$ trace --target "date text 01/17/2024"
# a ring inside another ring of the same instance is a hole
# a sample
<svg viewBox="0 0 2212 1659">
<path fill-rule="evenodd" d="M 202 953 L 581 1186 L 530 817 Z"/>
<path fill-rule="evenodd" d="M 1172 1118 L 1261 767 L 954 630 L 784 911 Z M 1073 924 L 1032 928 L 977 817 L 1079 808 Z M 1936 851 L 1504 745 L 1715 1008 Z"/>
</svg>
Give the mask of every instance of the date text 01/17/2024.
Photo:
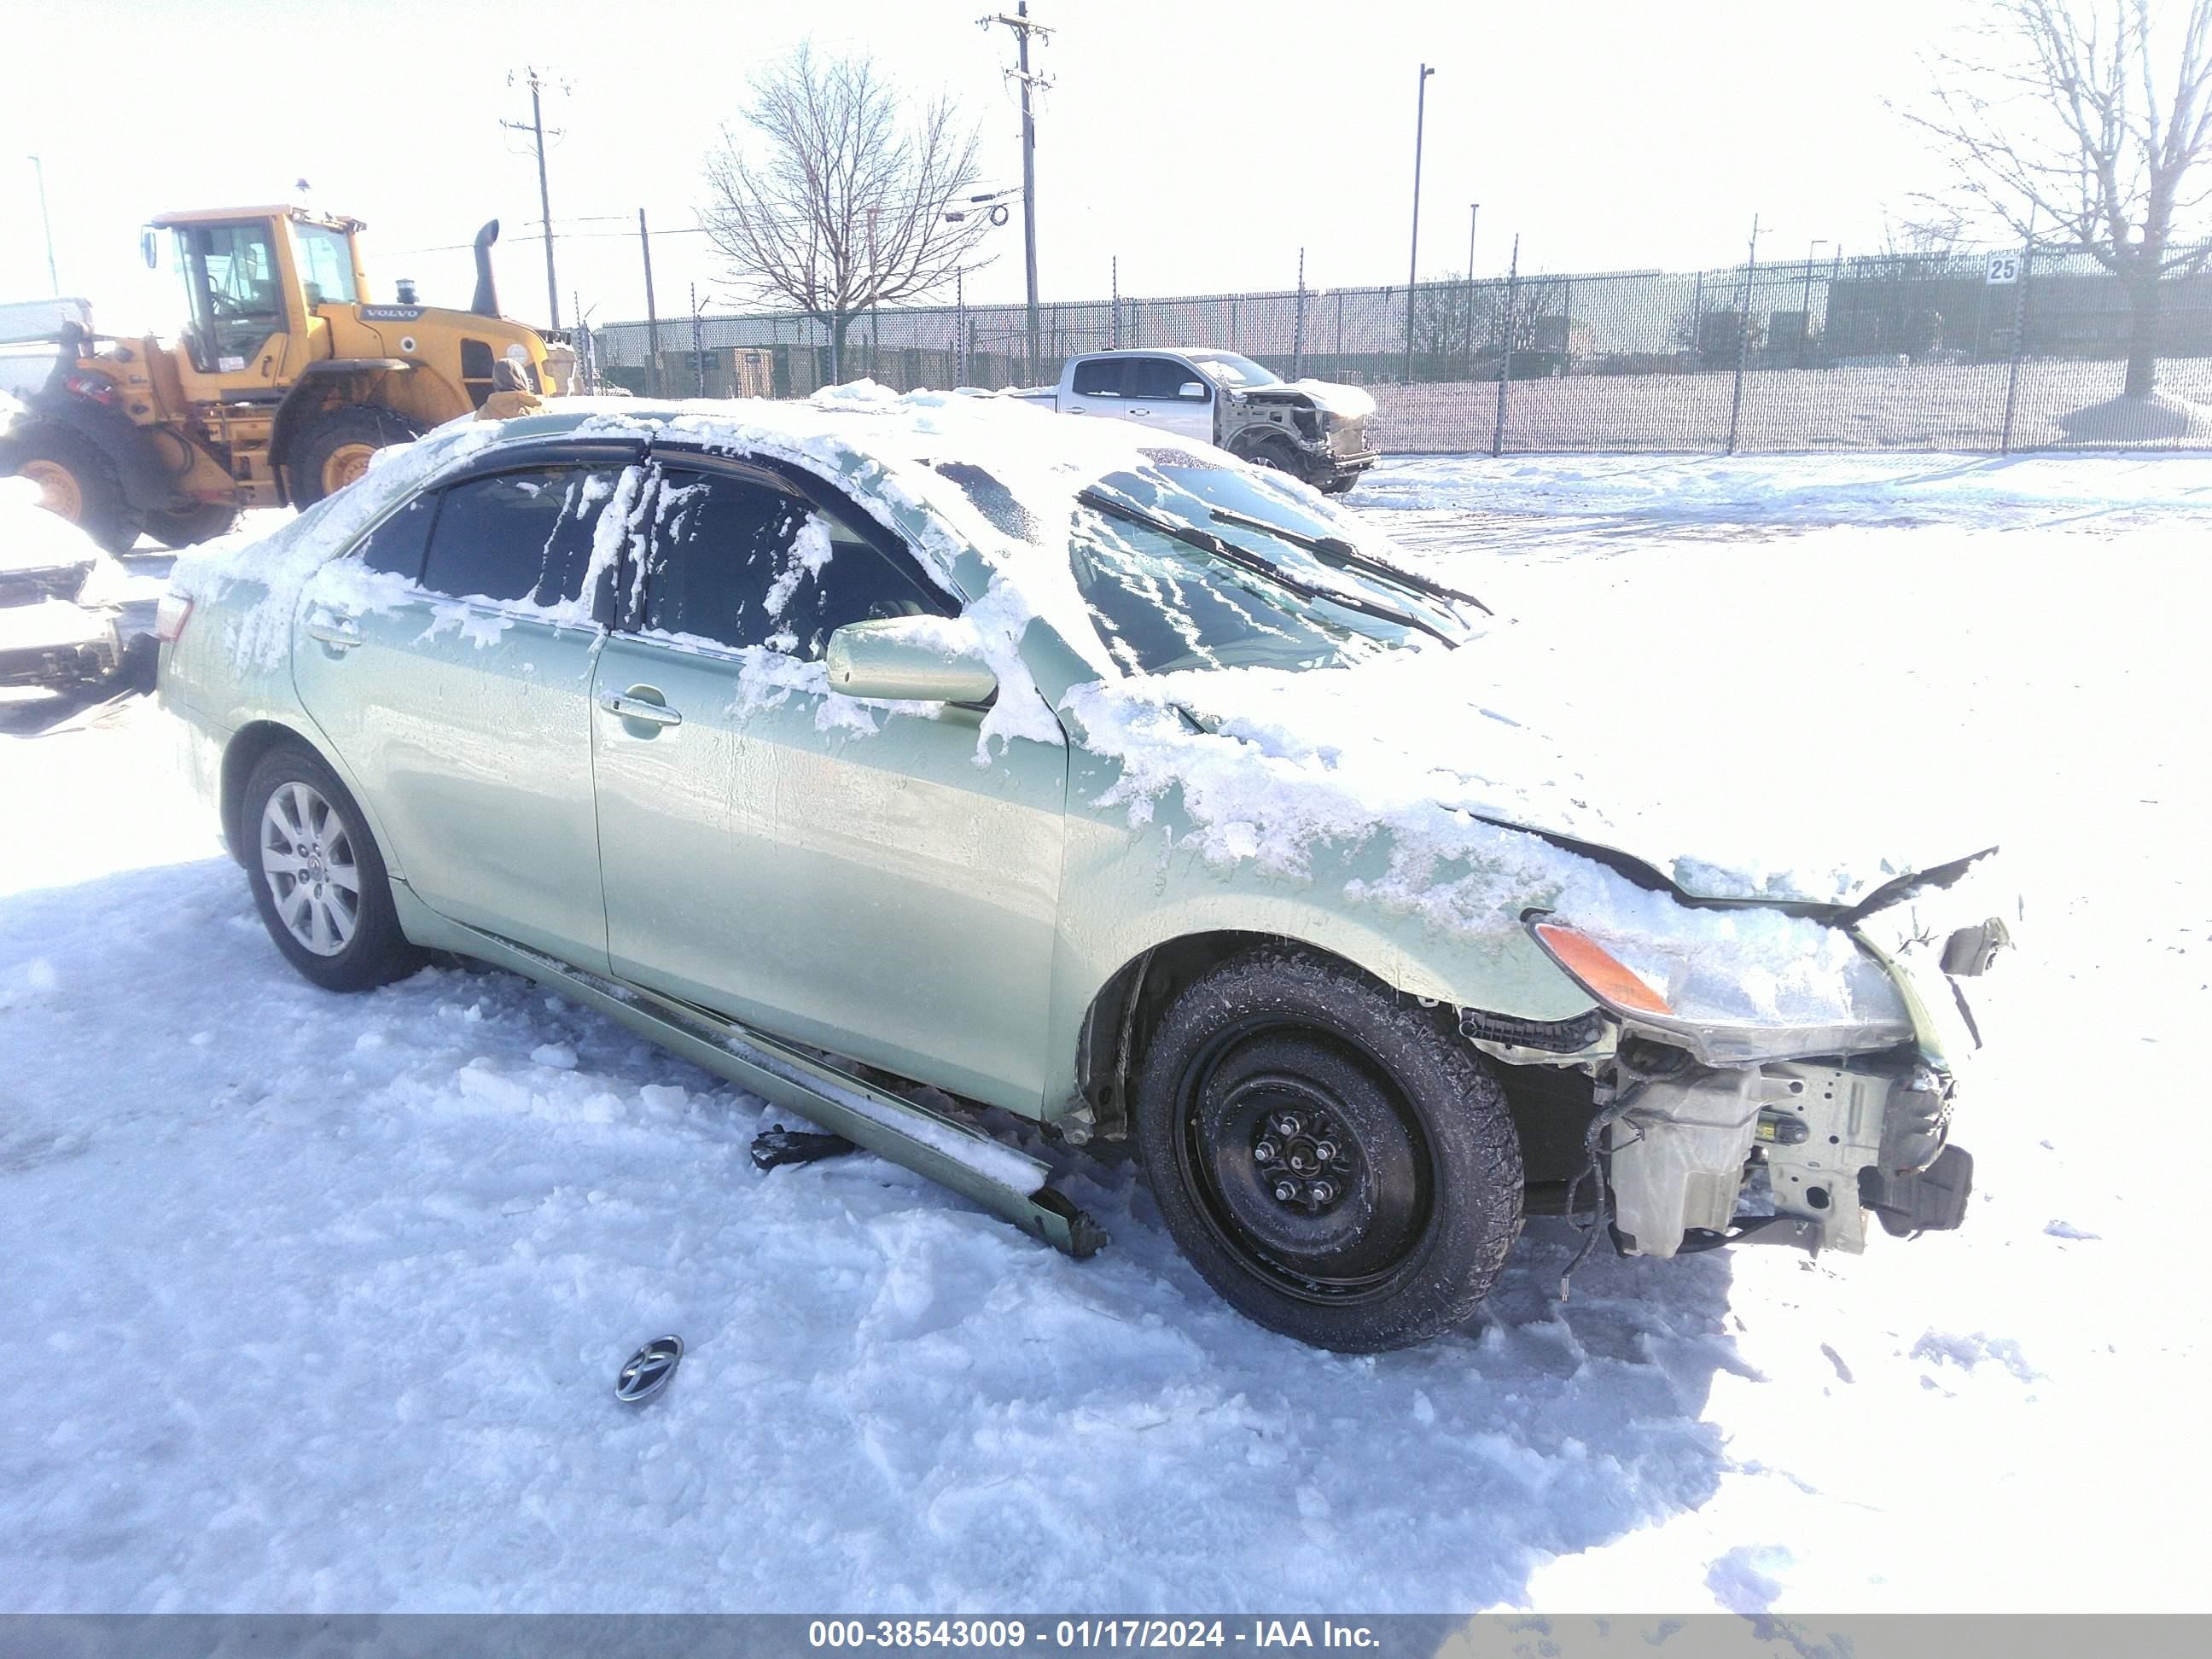
<svg viewBox="0 0 2212 1659">
<path fill-rule="evenodd" d="M 1032 1645 L 1062 1650 L 1225 1648 L 1233 1644 L 1258 1649 L 1297 1648 L 1372 1649 L 1379 1645 L 1375 1632 L 1366 1626 L 1302 1619 L 1253 1619 L 1242 1626 L 1220 1619 L 1061 1619 L 1033 1626 L 1022 1619 L 972 1619 L 830 1620 L 810 1621 L 808 1637 L 811 1648 L 939 1648 L 1012 1651 Z"/>
</svg>

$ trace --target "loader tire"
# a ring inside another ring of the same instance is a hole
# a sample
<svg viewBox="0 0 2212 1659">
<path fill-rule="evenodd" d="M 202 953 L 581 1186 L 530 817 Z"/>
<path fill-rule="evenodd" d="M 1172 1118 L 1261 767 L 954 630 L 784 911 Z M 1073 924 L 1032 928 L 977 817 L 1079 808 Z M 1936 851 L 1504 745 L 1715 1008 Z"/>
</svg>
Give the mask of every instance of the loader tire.
<svg viewBox="0 0 2212 1659">
<path fill-rule="evenodd" d="M 362 477 L 376 450 L 411 441 L 422 436 L 424 428 L 392 410 L 377 404 L 346 405 L 325 413 L 307 427 L 289 446 L 286 464 L 293 503 L 303 510 Z"/>
<path fill-rule="evenodd" d="M 70 429 L 40 423 L 15 438 L 15 471 L 39 484 L 42 506 L 76 526 L 106 551 L 121 553 L 136 543 L 140 527 L 139 517 L 130 508 L 114 466 L 95 445 Z"/>
<path fill-rule="evenodd" d="M 228 534 L 238 523 L 239 509 L 227 503 L 202 503 L 194 507 L 170 511 L 153 509 L 145 514 L 145 530 L 164 546 L 178 550 Z"/>
</svg>

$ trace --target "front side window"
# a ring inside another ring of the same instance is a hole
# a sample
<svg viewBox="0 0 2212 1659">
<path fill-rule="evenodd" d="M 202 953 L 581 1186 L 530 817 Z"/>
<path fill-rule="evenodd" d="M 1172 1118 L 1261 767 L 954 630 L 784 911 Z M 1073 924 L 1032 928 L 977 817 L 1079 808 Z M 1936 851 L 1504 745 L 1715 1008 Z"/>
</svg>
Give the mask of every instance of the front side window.
<svg viewBox="0 0 2212 1659">
<path fill-rule="evenodd" d="M 469 479 L 443 490 L 421 580 L 422 586 L 440 594 L 544 608 L 573 603 L 581 597 L 590 566 L 599 512 L 616 492 L 619 469 L 544 466 Z M 603 593 L 594 595 L 593 612 L 599 614 Z M 611 566 L 601 574 L 605 583 L 611 583 Z"/>
<path fill-rule="evenodd" d="M 666 471 L 641 568 L 641 625 L 648 631 L 699 639 L 736 648 L 763 647 L 809 660 L 822 657 L 830 634 L 846 623 L 883 617 L 949 613 L 950 606 L 925 579 L 840 520 L 766 480 L 673 468 Z"/>
<path fill-rule="evenodd" d="M 319 226 L 296 224 L 293 226 L 307 307 L 355 303 L 358 299 L 348 240 L 344 233 Z"/>
<path fill-rule="evenodd" d="M 186 289 L 190 320 L 186 331 L 187 344 L 196 368 L 204 373 L 232 373 L 244 369 L 265 339 L 287 327 L 279 270 L 269 223 L 258 221 L 235 224 L 188 225 L 176 228 L 178 253 Z"/>
<path fill-rule="evenodd" d="M 1182 363 L 1163 358 L 1139 358 L 1128 361 L 1127 395 L 1133 398 L 1174 400 L 1179 397 L 1181 386 L 1196 379 Z"/>
</svg>

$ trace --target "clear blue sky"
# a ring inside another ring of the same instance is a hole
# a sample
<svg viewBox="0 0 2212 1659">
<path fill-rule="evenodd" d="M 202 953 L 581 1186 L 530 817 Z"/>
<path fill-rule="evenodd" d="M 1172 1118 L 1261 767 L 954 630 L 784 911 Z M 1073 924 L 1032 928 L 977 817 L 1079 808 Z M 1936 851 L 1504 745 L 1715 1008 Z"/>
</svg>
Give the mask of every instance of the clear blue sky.
<svg viewBox="0 0 2212 1659">
<path fill-rule="evenodd" d="M 1754 211 L 1771 232 L 1762 255 L 1802 258 L 1813 238 L 1866 251 L 1935 169 L 1882 100 L 1916 95 L 1925 82 L 1917 59 L 1967 14 L 1968 0 L 1702 0 L 1697 6 L 1577 0 L 1530 5 L 1279 0 L 1033 0 L 1033 14 L 1058 28 L 1037 65 L 1055 81 L 1039 124 L 1040 267 L 1048 299 L 1103 296 L 1117 253 L 1124 293 L 1158 295 L 1290 285 L 1302 245 L 1314 287 L 1405 280 L 1417 64 L 1430 61 L 1422 274 L 1465 267 L 1470 202 L 1481 201 L 1476 267 L 1499 270 L 1517 230 L 1525 268 L 1554 270 L 1726 263 L 1739 258 Z M 283 199 L 304 176 L 317 205 L 367 219 L 377 291 L 411 275 L 429 300 L 466 304 L 470 234 L 485 217 L 502 219 L 501 295 L 510 313 L 542 322 L 546 305 L 534 167 L 526 142 L 497 124 L 528 112 L 507 71 L 534 63 L 568 85 L 548 100 L 555 219 L 579 237 L 556 243 L 564 322 L 574 293 L 600 322 L 643 314 L 635 213 L 649 210 L 659 304 L 671 315 L 726 283 L 695 224 L 703 155 L 740 102 L 746 73 L 810 33 L 822 49 L 867 51 L 911 90 L 952 89 L 981 126 L 991 182 L 1019 181 L 1018 118 L 1000 70 L 1012 57 L 1008 33 L 976 26 L 988 0 L 853 0 L 808 5 L 644 0 L 624 5 L 471 0 L 194 0 L 191 5 L 76 0 L 7 17 L 8 86 L 0 116 L 0 300 L 43 295 L 47 282 L 29 152 L 43 155 L 64 290 L 90 296 L 103 323 L 173 327 L 175 298 L 137 264 L 137 226 L 161 209 Z M 997 263 L 969 282 L 971 299 L 1019 296 L 1019 219 L 996 234 Z"/>
</svg>

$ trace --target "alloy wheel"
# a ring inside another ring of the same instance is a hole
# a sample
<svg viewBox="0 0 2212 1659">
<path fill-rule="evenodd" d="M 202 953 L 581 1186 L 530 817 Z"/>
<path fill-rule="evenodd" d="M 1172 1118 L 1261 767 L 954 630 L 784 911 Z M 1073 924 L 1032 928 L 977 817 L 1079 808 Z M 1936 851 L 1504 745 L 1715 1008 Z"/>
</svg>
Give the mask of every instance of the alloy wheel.
<svg viewBox="0 0 2212 1659">
<path fill-rule="evenodd" d="M 317 956 L 333 957 L 346 950 L 361 917 L 361 880 L 351 833 L 343 818 L 311 784 L 295 781 L 282 785 L 269 796 L 262 815 L 259 836 L 261 866 L 273 898 L 276 916 L 296 943 Z"/>
</svg>

